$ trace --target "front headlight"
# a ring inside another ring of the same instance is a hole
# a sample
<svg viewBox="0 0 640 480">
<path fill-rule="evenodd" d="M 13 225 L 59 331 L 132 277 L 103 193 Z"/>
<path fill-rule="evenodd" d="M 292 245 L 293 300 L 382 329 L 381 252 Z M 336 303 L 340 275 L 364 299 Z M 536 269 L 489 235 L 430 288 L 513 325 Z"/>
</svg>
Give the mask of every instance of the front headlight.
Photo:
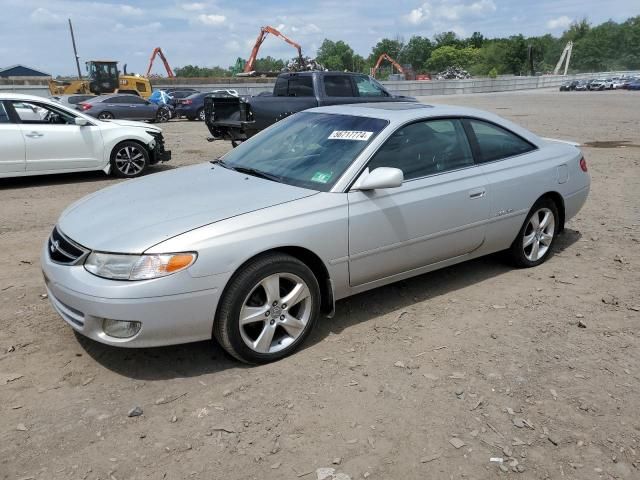
<svg viewBox="0 0 640 480">
<path fill-rule="evenodd" d="M 197 254 L 193 252 L 165 254 L 133 255 L 92 252 L 86 260 L 84 266 L 87 271 L 99 277 L 117 280 L 146 280 L 166 276 L 188 268 L 196 261 Z"/>
</svg>

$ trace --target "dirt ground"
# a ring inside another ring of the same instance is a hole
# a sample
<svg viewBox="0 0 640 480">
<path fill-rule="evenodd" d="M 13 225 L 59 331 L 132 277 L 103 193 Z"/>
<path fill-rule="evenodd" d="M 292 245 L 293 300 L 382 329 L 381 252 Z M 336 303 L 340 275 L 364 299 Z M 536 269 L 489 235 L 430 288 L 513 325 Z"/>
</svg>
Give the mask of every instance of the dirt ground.
<svg viewBox="0 0 640 480">
<path fill-rule="evenodd" d="M 74 174 L 0 181 L 0 388 L 0 479 L 317 479 L 317 468 L 333 468 L 339 479 L 485 479 L 502 478 L 561 479 L 640 478 L 640 127 L 640 92 L 536 92 L 424 98 L 425 102 L 462 104 L 490 110 L 515 121 L 541 135 L 587 142 L 629 142 L 583 147 L 593 180 L 590 200 L 558 240 L 553 258 L 539 268 L 515 271 L 496 256 L 473 261 L 339 301 L 335 318 L 323 320 L 302 350 L 281 362 L 249 368 L 230 359 L 212 342 L 145 350 L 114 349 L 78 338 L 48 304 L 39 265 L 39 251 L 64 207 L 78 198 L 118 181 L 100 174 Z M 162 169 L 207 161 L 226 151 L 229 145 L 206 143 L 203 124 L 178 120 L 163 126 L 174 159 Z M 144 415 L 129 419 L 128 412 L 139 405 Z"/>
</svg>

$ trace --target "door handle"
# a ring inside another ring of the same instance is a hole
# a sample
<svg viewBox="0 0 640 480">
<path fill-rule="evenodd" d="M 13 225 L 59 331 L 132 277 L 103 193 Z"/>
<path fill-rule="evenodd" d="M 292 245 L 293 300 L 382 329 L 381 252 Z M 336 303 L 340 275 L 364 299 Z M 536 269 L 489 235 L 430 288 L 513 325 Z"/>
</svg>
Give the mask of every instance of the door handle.
<svg viewBox="0 0 640 480">
<path fill-rule="evenodd" d="M 472 191 L 468 194 L 471 199 L 475 199 L 484 197 L 486 193 L 486 191 L 485 189 L 481 189 L 481 190 Z"/>
<path fill-rule="evenodd" d="M 38 138 L 43 136 L 44 135 L 40 133 L 35 131 L 33 131 L 25 135 L 26 137 L 33 138 Z"/>
</svg>

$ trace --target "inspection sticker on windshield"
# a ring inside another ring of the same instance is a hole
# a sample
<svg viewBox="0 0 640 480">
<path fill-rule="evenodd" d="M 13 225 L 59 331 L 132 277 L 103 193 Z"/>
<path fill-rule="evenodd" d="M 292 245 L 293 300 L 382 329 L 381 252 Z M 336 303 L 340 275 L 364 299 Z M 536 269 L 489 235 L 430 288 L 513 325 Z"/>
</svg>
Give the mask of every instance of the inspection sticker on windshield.
<svg viewBox="0 0 640 480">
<path fill-rule="evenodd" d="M 329 139 L 353 140 L 360 141 L 368 141 L 371 136 L 374 132 L 364 131 L 333 131 L 328 138 Z"/>
<path fill-rule="evenodd" d="M 332 175 L 332 173 L 322 172 L 317 172 L 312 176 L 311 181 L 319 183 L 326 183 L 331 179 Z"/>
</svg>

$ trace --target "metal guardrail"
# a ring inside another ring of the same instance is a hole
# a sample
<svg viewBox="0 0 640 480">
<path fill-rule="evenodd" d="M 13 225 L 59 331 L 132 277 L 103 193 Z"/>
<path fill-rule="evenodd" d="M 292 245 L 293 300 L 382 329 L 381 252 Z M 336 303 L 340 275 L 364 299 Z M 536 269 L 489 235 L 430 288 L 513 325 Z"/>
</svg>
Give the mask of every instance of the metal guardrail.
<svg viewBox="0 0 640 480">
<path fill-rule="evenodd" d="M 381 81 L 392 93 L 400 95 L 419 96 L 500 92 L 556 87 L 568 80 L 579 79 L 617 76 L 623 74 L 637 75 L 639 72 L 598 72 L 563 76 L 559 75 L 555 76 L 551 75 L 528 77 L 500 77 L 495 79 L 485 78 L 478 78 L 454 80 L 410 81 Z M 235 89 L 241 95 L 254 95 L 264 92 L 271 92 L 273 88 L 273 83 L 255 82 L 243 82 L 241 83 L 202 83 L 174 84 L 173 87 L 187 87 L 205 91 L 219 89 Z M 0 85 L 0 91 L 7 91 L 49 97 L 48 87 L 41 85 L 8 85 Z"/>
</svg>

